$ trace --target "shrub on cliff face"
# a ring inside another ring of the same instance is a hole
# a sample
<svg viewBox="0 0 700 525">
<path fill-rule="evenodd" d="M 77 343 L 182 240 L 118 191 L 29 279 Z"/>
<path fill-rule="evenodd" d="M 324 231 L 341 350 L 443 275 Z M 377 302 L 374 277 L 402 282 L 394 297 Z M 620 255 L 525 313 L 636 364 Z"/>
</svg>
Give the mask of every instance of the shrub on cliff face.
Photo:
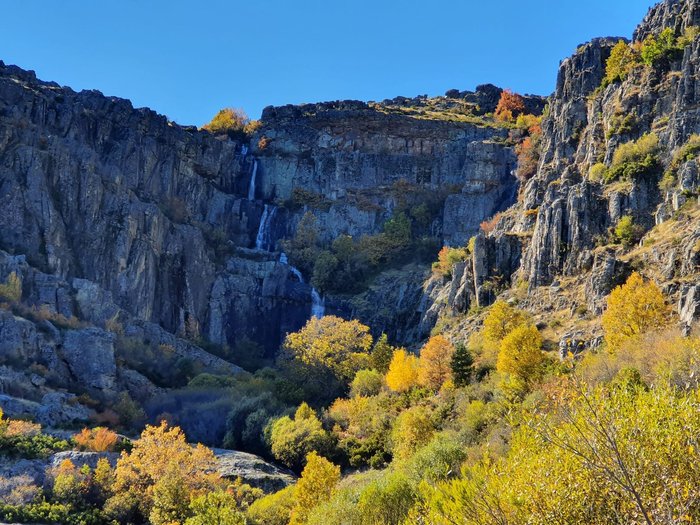
<svg viewBox="0 0 700 525">
<path fill-rule="evenodd" d="M 609 57 L 606 63 L 606 73 L 602 84 L 606 86 L 611 83 L 623 81 L 634 67 L 636 65 L 640 63 L 639 53 L 633 48 L 621 39 L 613 48 Z"/>
<path fill-rule="evenodd" d="M 432 267 L 435 272 L 447 278 L 451 276 L 454 265 L 467 259 L 468 254 L 466 248 L 454 248 L 446 246 L 442 248 L 438 254 L 438 261 L 434 263 Z"/>
<path fill-rule="evenodd" d="M 6 301 L 14 303 L 18 302 L 21 298 L 22 290 L 22 283 L 17 273 L 13 272 L 9 274 L 9 275 L 5 283 L 0 285 L 0 301 Z"/>
<path fill-rule="evenodd" d="M 525 105 L 523 97 L 507 89 L 502 92 L 497 106 L 494 115 L 497 120 L 504 122 L 514 122 L 517 117 L 525 112 Z"/>
<path fill-rule="evenodd" d="M 244 134 L 245 127 L 250 121 L 244 110 L 237 108 L 224 108 L 219 111 L 208 124 L 204 125 L 202 129 L 218 134 Z"/>
<path fill-rule="evenodd" d="M 644 63 L 649 66 L 671 61 L 680 58 L 683 48 L 671 28 L 667 28 L 657 35 L 651 35 L 644 40 L 641 49 L 641 58 Z"/>
<path fill-rule="evenodd" d="M 677 182 L 678 172 L 684 163 L 696 159 L 700 154 L 700 134 L 692 134 L 685 143 L 674 154 L 671 162 L 660 183 L 660 188 L 665 191 L 670 191 Z"/>
<path fill-rule="evenodd" d="M 526 131 L 528 135 L 515 148 L 518 159 L 516 174 L 521 181 L 526 181 L 536 174 L 540 158 L 541 150 L 542 130 L 541 126 L 542 116 L 538 117 L 531 115 L 520 115 L 516 122 L 516 126 Z"/>
<path fill-rule="evenodd" d="M 630 215 L 626 215 L 621 217 L 616 226 L 614 232 L 616 240 L 627 248 L 631 247 L 640 239 L 643 234 L 643 228 L 635 223 L 633 217 Z"/>
<path fill-rule="evenodd" d="M 659 173 L 661 168 L 658 156 L 659 150 L 659 140 L 655 133 L 647 133 L 635 141 L 631 141 L 621 145 L 614 151 L 612 163 L 606 172 L 604 178 L 605 182 L 611 182 L 617 180 L 633 180 L 656 175 Z"/>
</svg>

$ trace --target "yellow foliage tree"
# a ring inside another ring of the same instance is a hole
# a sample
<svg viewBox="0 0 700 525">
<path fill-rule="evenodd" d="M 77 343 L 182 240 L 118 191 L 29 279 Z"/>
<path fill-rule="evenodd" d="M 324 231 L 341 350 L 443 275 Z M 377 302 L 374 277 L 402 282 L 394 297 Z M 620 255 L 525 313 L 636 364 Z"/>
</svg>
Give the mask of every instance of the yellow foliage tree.
<svg viewBox="0 0 700 525">
<path fill-rule="evenodd" d="M 119 439 L 118 435 L 114 432 L 104 427 L 96 427 L 92 429 L 85 428 L 73 438 L 78 446 L 80 450 L 99 452 L 109 452 L 113 451 L 118 443 Z"/>
<path fill-rule="evenodd" d="M 542 338 L 536 327 L 532 325 L 523 325 L 514 329 L 503 339 L 497 362 L 497 370 L 511 375 L 527 384 L 540 377 L 545 358 L 542 352 Z"/>
<path fill-rule="evenodd" d="M 358 370 L 369 367 L 369 352 L 372 345 L 372 337 L 369 332 L 369 328 L 356 320 L 348 321 L 335 316 L 325 316 L 321 318 L 312 317 L 302 329 L 297 332 L 288 334 L 285 340 L 284 347 L 294 358 L 307 365 L 329 371 L 339 380 L 347 384 L 352 380 Z"/>
<path fill-rule="evenodd" d="M 455 349 L 451 342 L 443 336 L 439 335 L 430 338 L 421 350 L 419 364 L 419 380 L 420 384 L 435 391 L 440 389 L 444 382 L 452 379 L 452 369 L 451 364 Z"/>
<path fill-rule="evenodd" d="M 202 128 L 213 133 L 217 133 L 240 132 L 244 130 L 250 119 L 242 109 L 234 108 L 224 108 L 218 112 L 210 122 Z"/>
<path fill-rule="evenodd" d="M 404 349 L 400 349 L 394 352 L 386 377 L 386 381 L 389 388 L 396 392 L 405 392 L 418 384 L 418 372 L 419 364 L 418 359 L 414 355 L 410 354 Z"/>
<path fill-rule="evenodd" d="M 484 320 L 482 333 L 486 343 L 500 346 L 501 341 L 512 331 L 528 321 L 528 316 L 522 311 L 512 306 L 501 300 L 494 303 L 490 309 L 488 314 Z"/>
<path fill-rule="evenodd" d="M 670 311 L 659 288 L 651 281 L 645 282 L 639 273 L 633 272 L 625 284 L 614 289 L 608 298 L 606 311 L 602 314 L 602 324 L 608 351 L 615 352 L 627 341 L 639 335 L 652 330 L 662 328 L 668 324 Z"/>
<path fill-rule="evenodd" d="M 323 502 L 329 500 L 340 478 L 340 468 L 315 452 L 311 452 L 306 458 L 306 465 L 299 480 L 296 485 L 295 496 L 295 503 L 291 514 L 290 525 L 301 525 L 305 523 L 311 509 Z"/>
<path fill-rule="evenodd" d="M 391 433 L 392 451 L 395 459 L 404 460 L 410 458 L 420 446 L 427 444 L 433 436 L 434 430 L 434 426 L 431 421 L 430 414 L 425 407 L 420 406 L 416 406 L 402 412 L 396 419 Z"/>
<path fill-rule="evenodd" d="M 221 482 L 219 476 L 215 473 L 215 458 L 211 450 L 199 444 L 194 447 L 187 443 L 184 434 L 179 427 L 169 427 L 163 422 L 158 426 L 147 426 L 129 453 L 123 451 L 115 470 L 115 482 L 113 488 L 116 498 L 114 507 L 120 507 L 119 511 L 126 514 L 136 512 L 156 525 L 172 521 L 174 513 L 186 511 L 189 497 L 217 487 Z M 124 501 L 137 508 L 123 508 Z M 184 503 L 177 498 L 185 498 Z M 187 516 L 177 516 L 183 520 Z"/>
</svg>

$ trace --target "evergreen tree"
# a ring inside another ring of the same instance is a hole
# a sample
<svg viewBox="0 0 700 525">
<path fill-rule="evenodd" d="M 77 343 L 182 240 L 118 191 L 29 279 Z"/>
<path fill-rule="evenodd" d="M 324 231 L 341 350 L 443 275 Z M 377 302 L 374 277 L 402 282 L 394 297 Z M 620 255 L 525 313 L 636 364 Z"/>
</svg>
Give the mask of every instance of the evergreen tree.
<svg viewBox="0 0 700 525">
<path fill-rule="evenodd" d="M 460 387 L 466 386 L 470 381 L 472 376 L 474 360 L 468 348 L 462 342 L 456 345 L 455 353 L 452 358 L 451 363 L 454 385 Z"/>
</svg>

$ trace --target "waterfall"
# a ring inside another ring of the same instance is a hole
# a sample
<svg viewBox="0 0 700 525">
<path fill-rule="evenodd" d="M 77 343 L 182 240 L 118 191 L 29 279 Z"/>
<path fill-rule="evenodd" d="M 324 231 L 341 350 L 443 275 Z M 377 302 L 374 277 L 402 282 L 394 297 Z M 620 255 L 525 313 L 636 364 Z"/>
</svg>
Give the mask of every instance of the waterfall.
<svg viewBox="0 0 700 525">
<path fill-rule="evenodd" d="M 311 292 L 311 317 L 323 318 L 325 314 L 325 300 L 313 286 Z M 280 263 L 288 266 L 290 270 L 298 279 L 300 283 L 304 283 L 303 277 L 300 271 L 296 267 L 289 265 L 288 258 L 284 252 L 281 252 L 279 259 Z"/>
<path fill-rule="evenodd" d="M 311 296 L 312 300 L 312 304 L 311 313 L 312 317 L 320 318 L 324 317 L 325 313 L 325 299 L 321 297 L 319 293 L 316 289 L 312 287 Z"/>
<path fill-rule="evenodd" d="M 304 283 L 303 275 L 301 273 L 296 267 L 289 265 L 287 254 L 281 251 L 279 259 L 280 263 L 288 266 L 293 275 L 298 279 L 300 283 Z"/>
<path fill-rule="evenodd" d="M 249 201 L 255 201 L 256 182 L 256 178 L 258 166 L 257 160 L 253 160 L 253 168 L 250 182 L 248 191 L 248 195 L 247 197 Z"/>
<path fill-rule="evenodd" d="M 248 150 L 248 146 L 244 144 L 241 148 L 241 154 L 244 158 L 247 156 Z"/>
<path fill-rule="evenodd" d="M 277 211 L 277 207 L 272 205 L 265 204 L 263 213 L 260 222 L 256 238 L 256 242 L 255 246 L 257 250 L 270 250 L 271 238 L 270 229 L 272 221 Z"/>
</svg>

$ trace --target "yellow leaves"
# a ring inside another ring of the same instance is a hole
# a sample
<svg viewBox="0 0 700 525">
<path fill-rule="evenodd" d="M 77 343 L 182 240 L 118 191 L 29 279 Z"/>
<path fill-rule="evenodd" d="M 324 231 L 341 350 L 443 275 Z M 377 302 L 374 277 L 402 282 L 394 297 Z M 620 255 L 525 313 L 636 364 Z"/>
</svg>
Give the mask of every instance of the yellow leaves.
<svg viewBox="0 0 700 525">
<path fill-rule="evenodd" d="M 313 316 L 300 331 L 287 335 L 284 345 L 285 349 L 296 359 L 307 365 L 327 369 L 337 378 L 347 383 L 352 379 L 357 371 L 368 366 L 369 358 L 369 351 L 372 345 L 372 337 L 369 332 L 369 328 L 356 320 L 347 321 L 335 316 L 326 316 L 320 319 Z"/>
<path fill-rule="evenodd" d="M 628 279 L 625 284 L 614 289 L 607 300 L 607 308 L 602 317 L 602 324 L 605 334 L 605 340 L 609 351 L 615 352 L 627 341 L 645 332 L 662 328 L 668 324 L 670 311 L 659 288 L 652 282 L 645 282 L 639 273 L 634 272 Z"/>
<path fill-rule="evenodd" d="M 113 451 L 119 440 L 118 435 L 114 432 L 104 427 L 98 427 L 91 429 L 85 428 L 73 438 L 80 449 L 97 452 L 102 452 Z"/>
<path fill-rule="evenodd" d="M 498 371 L 514 376 L 527 384 L 541 376 L 542 368 L 545 358 L 541 350 L 542 344 L 542 338 L 537 328 L 532 325 L 523 325 L 516 328 L 503 339 L 497 362 Z"/>
<path fill-rule="evenodd" d="M 484 320 L 482 331 L 485 343 L 493 345 L 500 345 L 500 342 L 515 328 L 527 322 L 528 318 L 524 312 L 500 300 L 494 303 L 490 309 L 488 314 Z"/>
<path fill-rule="evenodd" d="M 306 458 L 306 465 L 299 480 L 296 485 L 295 494 L 295 505 L 292 511 L 290 525 L 301 525 L 306 522 L 309 511 L 321 502 L 329 500 L 340 478 L 340 468 L 312 451 Z"/>
<path fill-rule="evenodd" d="M 149 516 L 154 507 L 157 485 L 162 499 L 172 499 L 178 494 L 183 493 L 188 495 L 199 491 L 216 487 L 220 482 L 220 478 L 215 472 L 216 460 L 211 450 L 199 444 L 193 448 L 186 441 L 185 436 L 179 427 L 169 427 L 164 420 L 159 426 L 146 426 L 139 439 L 135 441 L 131 453 L 123 452 L 116 466 L 114 491 L 116 496 L 131 495 L 136 502 L 139 510 L 143 516 Z M 159 515 L 163 516 L 168 513 L 161 509 Z"/>
<path fill-rule="evenodd" d="M 22 289 L 22 283 L 20 278 L 16 272 L 11 272 L 8 277 L 6 282 L 4 284 L 0 283 L 0 300 L 12 302 L 17 302 L 21 299 Z"/>
<path fill-rule="evenodd" d="M 445 381 L 452 380 L 452 372 L 451 363 L 455 350 L 451 342 L 441 335 L 430 338 L 421 350 L 418 375 L 420 384 L 435 391 L 439 390 Z"/>
<path fill-rule="evenodd" d="M 386 381 L 389 388 L 396 392 L 405 392 L 418 384 L 418 376 L 419 360 L 413 355 L 408 353 L 403 349 L 398 349 L 393 356 L 386 377 Z"/>
</svg>

